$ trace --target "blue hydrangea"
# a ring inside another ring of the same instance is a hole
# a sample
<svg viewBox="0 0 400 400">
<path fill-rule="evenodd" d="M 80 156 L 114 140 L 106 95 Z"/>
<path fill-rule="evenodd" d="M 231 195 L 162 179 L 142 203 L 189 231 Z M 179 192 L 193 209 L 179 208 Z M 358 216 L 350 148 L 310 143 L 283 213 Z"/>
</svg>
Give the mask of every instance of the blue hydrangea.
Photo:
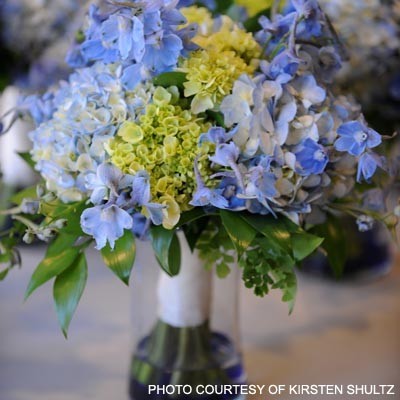
<svg viewBox="0 0 400 400">
<path fill-rule="evenodd" d="M 193 36 L 193 30 L 179 30 L 180 25 L 185 24 L 186 20 L 175 6 L 176 2 L 160 1 L 154 2 L 147 0 L 143 2 L 128 4 L 127 2 L 115 3 L 110 3 L 104 10 L 95 5 L 90 6 L 89 23 L 85 31 L 85 40 L 70 53 L 69 62 L 73 65 L 88 65 L 94 61 L 100 61 L 106 64 L 119 63 L 123 66 L 123 82 L 128 89 L 133 89 L 147 73 L 158 74 L 168 71 L 177 66 L 178 59 L 185 51 L 185 46 L 190 44 L 190 40 Z"/>
</svg>

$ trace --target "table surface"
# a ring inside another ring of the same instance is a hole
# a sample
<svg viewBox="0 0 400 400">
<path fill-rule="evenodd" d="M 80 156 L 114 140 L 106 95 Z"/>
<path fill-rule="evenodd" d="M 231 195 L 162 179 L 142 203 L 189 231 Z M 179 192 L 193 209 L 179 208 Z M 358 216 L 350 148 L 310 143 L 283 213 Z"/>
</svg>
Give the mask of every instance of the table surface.
<svg viewBox="0 0 400 400">
<path fill-rule="evenodd" d="M 288 317 L 286 306 L 280 302 L 279 292 L 263 299 L 255 298 L 250 291 L 243 289 L 241 304 L 241 318 L 243 347 L 250 383 L 262 384 L 377 384 L 397 384 L 396 396 L 379 396 L 383 398 L 400 399 L 400 262 L 397 263 L 391 274 L 373 283 L 365 284 L 334 283 L 304 276 L 299 276 L 299 294 L 294 314 Z M 65 340 L 59 331 L 51 298 L 51 285 L 47 284 L 24 303 L 22 299 L 30 274 L 43 255 L 43 246 L 22 249 L 24 268 L 12 272 L 5 282 L 0 284 L 0 400 L 127 400 L 127 376 L 132 340 L 130 336 L 130 289 L 125 287 L 104 267 L 94 251 L 90 253 L 90 277 L 86 291 L 71 326 L 69 340 Z M 299 399 L 311 397 L 281 395 L 267 398 Z M 253 396 L 252 400 L 266 398 Z M 332 399 L 347 397 L 328 396 Z M 366 398 L 361 396 L 353 396 L 351 398 Z"/>
</svg>

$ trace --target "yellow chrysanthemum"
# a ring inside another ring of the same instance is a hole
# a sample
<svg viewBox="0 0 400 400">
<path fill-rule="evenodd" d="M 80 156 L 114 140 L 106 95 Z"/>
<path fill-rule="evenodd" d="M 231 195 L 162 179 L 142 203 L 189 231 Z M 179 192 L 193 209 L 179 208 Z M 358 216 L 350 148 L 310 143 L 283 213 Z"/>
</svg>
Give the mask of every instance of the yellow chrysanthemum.
<svg viewBox="0 0 400 400">
<path fill-rule="evenodd" d="M 147 105 L 142 116 L 136 121 L 127 121 L 119 128 L 117 136 L 109 141 L 106 148 L 111 157 L 111 162 L 118 167 L 125 173 L 134 174 L 142 170 L 149 172 L 152 201 L 165 205 L 163 226 L 170 230 L 178 222 L 181 212 L 190 209 L 189 202 L 196 187 L 194 171 L 195 160 L 197 159 L 200 172 L 206 181 L 211 174 L 209 167 L 208 153 L 211 151 L 210 146 L 206 143 L 199 147 L 198 142 L 199 136 L 210 129 L 210 124 L 192 114 L 189 110 L 184 110 L 175 103 L 175 97 L 176 87 L 169 90 L 159 87 L 154 92 L 152 103 Z"/>
<path fill-rule="evenodd" d="M 199 50 L 192 53 L 188 58 L 184 60 L 180 69 L 187 74 L 186 78 L 187 80 L 184 84 L 184 95 L 187 97 L 194 96 L 191 105 L 191 109 L 194 114 L 198 114 L 214 107 L 218 103 L 231 92 L 234 83 L 243 73 L 252 74 L 255 70 L 254 66 L 248 64 L 233 51 Z"/>
<path fill-rule="evenodd" d="M 246 8 L 248 12 L 249 16 L 253 16 L 267 8 L 271 7 L 274 1 L 275 0 L 235 0 L 235 3 Z"/>
</svg>

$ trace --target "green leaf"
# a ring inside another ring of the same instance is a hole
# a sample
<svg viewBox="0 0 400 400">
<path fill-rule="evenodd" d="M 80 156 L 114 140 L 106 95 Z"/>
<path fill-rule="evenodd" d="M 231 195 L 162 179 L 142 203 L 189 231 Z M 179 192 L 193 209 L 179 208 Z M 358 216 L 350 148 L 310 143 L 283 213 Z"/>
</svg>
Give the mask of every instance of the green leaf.
<svg viewBox="0 0 400 400">
<path fill-rule="evenodd" d="M 9 268 L 7 268 L 2 271 L 0 271 L 0 281 L 2 281 L 6 278 L 7 274 L 8 276 Z"/>
<path fill-rule="evenodd" d="M 307 232 L 284 216 L 279 216 L 279 218 L 269 217 L 260 218 L 257 216 L 249 214 L 245 214 L 241 217 L 244 219 L 259 232 L 271 240 L 272 240 L 284 250 L 288 253 L 293 256 L 296 261 L 300 261 L 309 255 L 319 247 L 323 241 L 323 239 Z"/>
<path fill-rule="evenodd" d="M 31 154 L 28 152 L 17 152 L 18 156 L 19 155 L 33 170 L 35 166 L 35 163 L 32 158 Z"/>
<path fill-rule="evenodd" d="M 347 233 L 339 218 L 334 218 L 333 216 L 329 216 L 326 222 L 313 228 L 314 233 L 324 238 L 324 240 L 321 246 L 326 252 L 329 263 L 336 277 L 339 278 L 342 276 L 346 261 L 348 257 L 349 244 L 347 239 Z"/>
<path fill-rule="evenodd" d="M 109 244 L 101 250 L 101 254 L 106 265 L 127 285 L 129 285 L 129 280 L 132 269 L 134 264 L 136 253 L 135 239 L 133 233 L 126 229 L 124 234 L 121 238 L 116 241 L 114 250 L 112 250 Z"/>
<path fill-rule="evenodd" d="M 211 110 L 207 110 L 206 113 L 209 118 L 213 121 L 215 121 L 216 125 L 225 128 L 224 115 L 220 112 L 213 111 Z"/>
<path fill-rule="evenodd" d="M 79 254 L 72 264 L 65 271 L 58 275 L 54 283 L 53 294 L 55 302 L 58 319 L 64 335 L 67 339 L 68 330 L 72 317 L 76 309 L 85 287 L 87 279 L 88 271 L 86 259 L 84 254 Z"/>
<path fill-rule="evenodd" d="M 75 235 L 68 234 L 63 232 L 58 234 L 48 247 L 47 251 L 46 256 L 55 256 L 60 253 L 71 248 L 73 248 L 74 243 L 76 242 L 77 238 Z"/>
<path fill-rule="evenodd" d="M 267 238 L 274 241 L 287 252 L 291 254 L 292 252 L 291 232 L 295 229 L 286 223 L 286 217 L 280 215 L 279 218 L 275 218 L 272 216 L 262 216 L 262 217 L 255 215 L 245 213 L 247 214 L 241 214 L 241 218 L 242 218 L 256 230 Z M 297 227 L 295 224 L 296 229 L 297 231 Z"/>
<path fill-rule="evenodd" d="M 168 275 L 173 276 L 178 275 L 180 268 L 180 264 L 181 258 L 179 241 L 174 230 L 168 230 L 160 226 L 156 226 L 151 229 L 150 234 L 151 239 L 153 248 L 155 252 L 156 257 L 159 263 L 162 268 Z"/>
<path fill-rule="evenodd" d="M 217 264 L 216 269 L 217 276 L 222 279 L 227 277 L 230 273 L 231 269 L 230 268 L 226 263 L 222 262 Z"/>
<path fill-rule="evenodd" d="M 296 261 L 300 261 L 302 260 L 314 252 L 323 243 L 324 239 L 319 237 L 305 232 L 303 233 L 297 233 L 292 235 L 291 238 L 293 249 L 293 254 Z"/>
<path fill-rule="evenodd" d="M 243 253 L 250 245 L 256 236 L 258 232 L 244 220 L 238 213 L 222 210 L 220 212 L 222 222 L 237 251 L 240 259 L 240 257 Z"/>
<path fill-rule="evenodd" d="M 12 196 L 10 197 L 10 201 L 15 204 L 20 205 L 24 199 L 37 199 L 36 188 L 37 184 L 32 186 L 18 192 Z"/>
<path fill-rule="evenodd" d="M 174 234 L 172 238 L 172 239 L 169 251 L 168 258 L 169 270 L 171 271 L 171 275 L 174 276 L 179 274 L 181 263 L 181 250 L 179 240 L 176 234 Z"/>
<path fill-rule="evenodd" d="M 79 252 L 79 248 L 75 247 L 68 247 L 64 248 L 64 243 L 62 246 L 62 235 L 56 241 L 50 244 L 44 260 L 40 263 L 32 275 L 25 294 L 25 300 L 39 287 L 51 279 L 60 274 L 73 264 Z M 65 249 L 61 251 L 57 251 L 62 248 Z"/>
<path fill-rule="evenodd" d="M 183 229 L 186 239 L 191 250 L 193 252 L 199 239 L 200 238 L 202 233 L 207 227 L 208 223 L 208 219 L 204 218 L 193 221 L 192 223 L 183 226 L 182 230 Z"/>
<path fill-rule="evenodd" d="M 216 8 L 215 13 L 218 14 L 225 14 L 228 9 L 234 4 L 234 0 L 217 0 L 216 3 Z"/>
<path fill-rule="evenodd" d="M 0 210 L 6 210 L 10 205 L 9 201 L 14 189 L 10 186 L 11 185 L 6 184 L 0 180 Z M 3 228 L 4 223 L 6 220 L 6 215 L 0 215 L 0 229 Z"/>
<path fill-rule="evenodd" d="M 154 78 L 153 82 L 155 86 L 161 86 L 167 88 L 171 86 L 176 86 L 179 88 L 183 89 L 183 85 L 187 80 L 186 73 L 180 72 L 166 72 L 161 74 Z"/>
<path fill-rule="evenodd" d="M 196 207 L 191 210 L 183 213 L 182 213 L 179 221 L 177 225 L 178 229 L 179 228 L 194 221 L 207 216 L 211 214 L 206 214 L 203 209 L 199 207 Z"/>
<path fill-rule="evenodd" d="M 80 224 L 80 218 L 83 211 L 87 208 L 86 201 L 77 202 L 69 204 L 62 203 L 61 201 L 57 201 L 50 203 L 42 203 L 39 211 L 52 220 L 63 219 L 67 219 L 67 226 L 63 228 L 63 232 L 77 236 L 83 235 Z"/>
</svg>

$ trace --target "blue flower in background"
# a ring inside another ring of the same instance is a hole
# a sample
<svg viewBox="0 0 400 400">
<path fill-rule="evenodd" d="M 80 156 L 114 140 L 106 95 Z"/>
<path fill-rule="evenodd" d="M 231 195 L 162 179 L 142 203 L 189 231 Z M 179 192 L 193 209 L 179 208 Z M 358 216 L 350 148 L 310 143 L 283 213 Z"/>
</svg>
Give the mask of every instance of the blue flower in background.
<svg viewBox="0 0 400 400">
<path fill-rule="evenodd" d="M 337 132 L 339 136 L 335 143 L 336 150 L 341 151 L 345 151 L 354 156 L 359 156 L 366 151 L 366 149 L 374 148 L 380 144 L 382 140 L 380 134 L 357 121 L 351 121 L 343 124 L 338 128 Z"/>
<path fill-rule="evenodd" d="M 315 174 L 320 174 L 324 171 L 326 166 L 328 163 L 328 157 L 326 153 L 324 148 L 313 140 L 308 138 L 300 146 L 300 150 L 295 153 L 296 159 L 298 166 L 296 172 L 303 176 L 307 176 Z"/>
<path fill-rule="evenodd" d="M 400 75 L 397 75 L 391 80 L 390 85 L 390 94 L 394 100 L 399 101 L 400 101 Z"/>
<path fill-rule="evenodd" d="M 108 241 L 111 248 L 113 249 L 115 245 L 115 241 L 122 237 L 125 229 L 132 229 L 133 221 L 131 216 L 125 211 L 115 205 L 107 205 L 105 206 L 94 206 L 96 207 L 86 209 L 81 216 L 81 225 L 83 232 L 91 236 L 93 236 L 96 242 L 96 248 L 100 250 L 105 247 Z"/>
</svg>

